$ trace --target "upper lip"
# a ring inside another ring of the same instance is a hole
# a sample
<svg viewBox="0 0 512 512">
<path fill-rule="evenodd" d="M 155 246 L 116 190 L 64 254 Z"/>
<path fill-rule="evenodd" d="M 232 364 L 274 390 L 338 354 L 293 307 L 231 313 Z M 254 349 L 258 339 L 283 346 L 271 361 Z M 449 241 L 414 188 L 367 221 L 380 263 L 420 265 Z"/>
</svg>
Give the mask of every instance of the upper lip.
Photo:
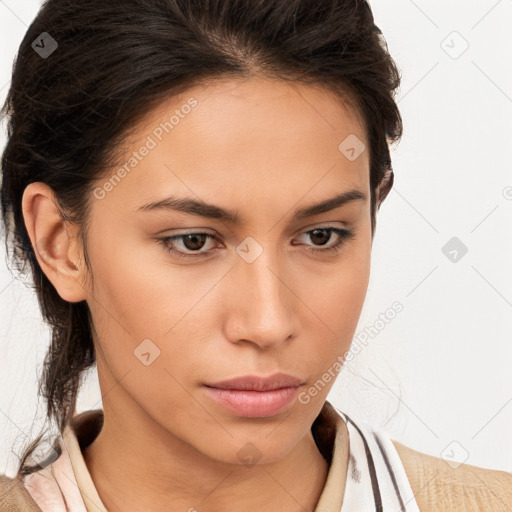
<svg viewBox="0 0 512 512">
<path fill-rule="evenodd" d="M 289 387 L 297 387 L 305 383 L 301 379 L 282 373 L 277 373 L 267 377 L 260 377 L 251 375 L 238 377 L 218 382 L 205 384 L 208 385 L 206 386 L 224 389 L 243 390 L 266 391 Z"/>
</svg>

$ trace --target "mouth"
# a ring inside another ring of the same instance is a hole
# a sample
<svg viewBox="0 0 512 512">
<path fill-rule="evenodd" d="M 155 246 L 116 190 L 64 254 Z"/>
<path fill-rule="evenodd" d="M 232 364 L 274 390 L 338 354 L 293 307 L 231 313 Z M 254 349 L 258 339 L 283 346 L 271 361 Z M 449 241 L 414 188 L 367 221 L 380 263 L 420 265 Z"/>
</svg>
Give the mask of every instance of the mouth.
<svg viewBox="0 0 512 512">
<path fill-rule="evenodd" d="M 245 417 L 269 417 L 281 413 L 293 403 L 299 391 L 300 386 L 288 387 L 264 391 L 225 389 L 204 386 L 206 394 L 217 404 L 237 415 Z"/>
<path fill-rule="evenodd" d="M 267 391 L 284 388 L 295 387 L 305 384 L 303 380 L 288 374 L 282 373 L 277 373 L 270 376 L 264 377 L 249 375 L 237 377 L 214 383 L 207 383 L 206 385 L 213 388 L 235 390 L 258 391 Z"/>
<path fill-rule="evenodd" d="M 269 417 L 281 413 L 293 403 L 301 387 L 306 383 L 295 377 L 283 373 L 279 373 L 268 377 L 244 376 L 205 385 L 203 387 L 207 396 L 217 404 L 235 414 L 244 417 Z"/>
</svg>

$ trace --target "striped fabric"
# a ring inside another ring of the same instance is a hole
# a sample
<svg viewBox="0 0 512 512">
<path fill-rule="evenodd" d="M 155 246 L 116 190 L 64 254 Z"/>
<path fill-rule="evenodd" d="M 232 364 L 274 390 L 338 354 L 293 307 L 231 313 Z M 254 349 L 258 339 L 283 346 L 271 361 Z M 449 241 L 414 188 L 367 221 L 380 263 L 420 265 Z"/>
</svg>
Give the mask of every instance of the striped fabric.
<svg viewBox="0 0 512 512">
<path fill-rule="evenodd" d="M 370 511 L 381 512 L 420 512 L 400 458 L 389 436 L 382 430 L 373 428 L 360 421 L 356 424 L 347 414 L 337 410 L 338 414 L 345 420 L 349 433 L 349 463 L 347 471 L 345 494 L 340 512 Z"/>
</svg>

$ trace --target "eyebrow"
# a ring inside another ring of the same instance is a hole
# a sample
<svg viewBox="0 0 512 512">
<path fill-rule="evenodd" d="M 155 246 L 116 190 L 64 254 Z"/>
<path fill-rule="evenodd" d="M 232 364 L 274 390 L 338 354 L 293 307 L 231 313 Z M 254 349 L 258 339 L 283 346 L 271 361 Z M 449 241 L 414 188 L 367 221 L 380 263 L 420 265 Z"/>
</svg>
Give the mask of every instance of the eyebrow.
<svg viewBox="0 0 512 512">
<path fill-rule="evenodd" d="M 212 204 L 206 203 L 201 200 L 186 198 L 179 198 L 174 196 L 170 196 L 158 201 L 145 204 L 139 207 L 136 211 L 144 211 L 169 210 L 218 220 L 232 224 L 238 224 L 239 220 L 238 212 L 231 211 Z M 292 217 L 295 219 L 303 219 L 333 210 L 351 202 L 358 201 L 366 201 L 367 197 L 361 190 L 353 189 L 342 193 L 336 196 L 312 205 L 297 210 Z"/>
</svg>

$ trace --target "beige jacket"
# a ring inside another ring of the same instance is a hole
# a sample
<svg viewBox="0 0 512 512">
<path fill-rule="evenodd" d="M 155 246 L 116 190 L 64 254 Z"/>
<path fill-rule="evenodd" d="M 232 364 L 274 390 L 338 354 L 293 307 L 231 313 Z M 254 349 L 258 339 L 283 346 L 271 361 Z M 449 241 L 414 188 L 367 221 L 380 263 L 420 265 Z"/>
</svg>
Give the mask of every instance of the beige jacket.
<svg viewBox="0 0 512 512">
<path fill-rule="evenodd" d="M 419 507 L 422 512 L 444 511 L 449 512 L 512 512 L 512 473 L 503 471 L 486 469 L 467 464 L 463 464 L 454 469 L 447 464 L 445 460 L 419 452 L 393 440 L 395 446 L 402 462 Z"/>
</svg>

